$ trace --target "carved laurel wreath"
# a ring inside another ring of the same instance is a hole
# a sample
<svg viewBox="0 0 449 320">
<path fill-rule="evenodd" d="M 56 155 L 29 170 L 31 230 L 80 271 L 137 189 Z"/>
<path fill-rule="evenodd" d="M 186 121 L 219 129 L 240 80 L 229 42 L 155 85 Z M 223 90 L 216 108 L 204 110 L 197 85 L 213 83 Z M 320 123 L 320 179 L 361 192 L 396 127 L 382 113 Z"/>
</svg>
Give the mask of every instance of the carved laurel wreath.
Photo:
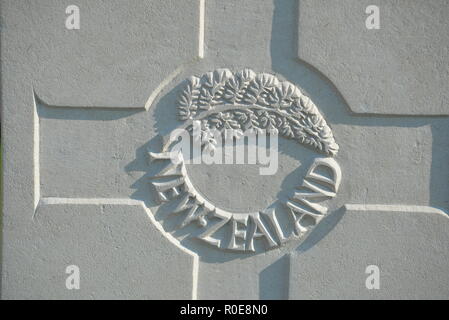
<svg viewBox="0 0 449 320">
<path fill-rule="evenodd" d="M 324 154 L 333 156 L 337 154 L 339 147 L 335 141 L 331 130 L 311 99 L 303 94 L 299 88 L 287 81 L 280 81 L 276 76 L 265 73 L 257 74 L 248 68 L 234 73 L 227 69 L 217 69 L 200 77 L 192 76 L 180 94 L 178 101 L 178 115 L 180 119 L 189 123 L 195 120 L 201 120 L 201 130 L 205 133 L 211 129 L 222 130 L 228 129 L 241 130 L 264 130 L 272 134 L 279 134 L 286 138 L 292 139 L 306 146 L 311 147 Z"/>
</svg>

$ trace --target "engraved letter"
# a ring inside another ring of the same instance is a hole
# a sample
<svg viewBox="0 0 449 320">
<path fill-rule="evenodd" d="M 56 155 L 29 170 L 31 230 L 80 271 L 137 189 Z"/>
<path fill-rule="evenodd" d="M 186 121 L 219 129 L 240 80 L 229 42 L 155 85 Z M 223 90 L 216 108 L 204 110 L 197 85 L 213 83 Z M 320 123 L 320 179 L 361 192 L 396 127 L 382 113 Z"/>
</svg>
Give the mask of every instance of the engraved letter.
<svg viewBox="0 0 449 320">
<path fill-rule="evenodd" d="M 216 208 L 213 214 L 214 216 L 221 219 L 221 221 L 217 223 L 216 223 L 210 227 L 204 232 L 198 236 L 198 238 L 218 247 L 220 247 L 221 240 L 213 238 L 210 236 L 213 234 L 222 227 L 231 219 L 232 215 L 226 213 L 221 210 L 217 209 Z"/>
<path fill-rule="evenodd" d="M 256 238 L 260 238 L 264 237 L 268 243 L 268 247 L 271 248 L 275 246 L 277 246 L 277 244 L 271 236 L 262 221 L 260 217 L 259 213 L 258 213 L 254 215 L 251 215 L 252 220 L 254 223 L 254 228 L 250 237 L 248 249 L 253 252 L 255 251 L 254 244 L 254 239 Z M 259 229 L 262 232 L 258 232 Z"/>
<path fill-rule="evenodd" d="M 240 228 L 239 230 L 239 224 L 243 224 L 246 228 L 248 220 L 248 215 L 243 216 L 245 217 L 239 217 L 233 216 L 232 221 L 232 229 L 231 240 L 228 248 L 232 250 L 245 250 L 245 245 L 244 240 L 246 240 L 246 229 L 241 230 Z M 237 243 L 237 239 L 238 240 L 242 241 L 242 243 Z"/>
<path fill-rule="evenodd" d="M 329 185 L 333 188 L 334 193 L 337 193 L 340 185 L 342 176 L 341 169 L 338 163 L 332 158 L 317 158 L 314 162 L 307 174 L 306 178 L 322 183 Z M 319 166 L 324 166 L 331 170 L 333 176 L 332 178 L 328 178 L 322 175 L 315 172 Z"/>
<path fill-rule="evenodd" d="M 276 213 L 274 208 L 270 208 L 261 213 L 264 215 L 268 218 L 272 225 L 279 240 L 279 243 L 282 244 L 288 241 L 291 238 L 286 238 L 284 235 L 282 230 L 276 217 Z"/>
<path fill-rule="evenodd" d="M 159 201 L 162 202 L 168 201 L 170 199 L 166 196 L 170 196 L 171 198 L 175 198 L 179 196 L 181 194 L 179 189 L 184 183 L 184 177 L 180 176 L 181 177 L 174 177 L 174 179 L 167 181 L 160 182 L 154 181 L 150 183 L 155 187 L 155 188 L 159 197 Z M 172 191 L 170 195 L 166 194 L 170 191 Z"/>
</svg>

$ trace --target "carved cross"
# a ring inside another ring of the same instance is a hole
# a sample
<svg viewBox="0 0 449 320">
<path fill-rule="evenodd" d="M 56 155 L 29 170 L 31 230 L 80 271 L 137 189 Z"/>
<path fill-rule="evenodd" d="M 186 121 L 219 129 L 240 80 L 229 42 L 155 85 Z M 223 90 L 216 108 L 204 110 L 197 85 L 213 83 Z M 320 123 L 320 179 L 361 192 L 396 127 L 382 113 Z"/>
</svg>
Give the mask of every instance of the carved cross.
<svg viewBox="0 0 449 320">
<path fill-rule="evenodd" d="M 52 99 L 47 93 L 51 88 L 35 88 L 36 117 L 34 121 L 35 147 L 35 211 L 39 211 L 39 206 L 71 204 L 81 205 L 94 204 L 143 205 L 146 196 L 143 185 L 147 184 L 145 155 L 148 149 L 157 146 L 160 142 L 152 138 L 158 133 L 167 134 L 169 128 L 151 128 L 151 109 L 158 100 L 166 94 L 167 87 L 174 82 L 181 83 L 184 70 L 213 70 L 218 67 L 239 68 L 250 67 L 255 70 L 273 72 L 306 90 L 333 129 L 335 138 L 340 146 L 339 162 L 345 177 L 334 208 L 350 205 L 364 207 L 377 206 L 390 211 L 395 205 L 408 206 L 411 211 L 417 205 L 449 209 L 446 192 L 449 188 L 448 175 L 448 152 L 440 152 L 447 144 L 449 122 L 448 115 L 380 113 L 372 112 L 364 114 L 352 111 L 335 86 L 322 74 L 311 66 L 298 59 L 297 33 L 298 6 L 296 1 L 274 1 L 273 12 L 265 12 L 259 1 L 225 2 L 199 0 L 196 28 L 196 58 L 175 67 L 150 94 L 146 104 L 129 106 L 100 104 L 76 105 L 66 97 Z M 233 258 L 222 264 L 198 264 L 196 255 L 193 270 L 195 280 L 221 269 L 223 275 L 216 275 L 217 282 L 228 283 L 231 290 L 239 285 L 239 272 L 247 274 L 250 282 L 258 282 L 256 273 L 279 258 L 269 254 L 263 257 L 256 257 L 240 269 Z M 51 136 L 51 126 L 67 126 L 67 134 L 72 137 L 70 146 L 63 137 Z M 170 118 L 175 112 L 173 101 L 167 95 L 167 107 L 160 109 L 158 116 Z M 192 294 L 196 299 L 198 285 L 201 295 L 207 296 L 208 284 L 195 282 Z M 81 161 L 97 161 L 96 171 L 88 172 L 73 172 L 83 168 L 86 163 Z M 48 185 L 45 179 L 53 174 L 64 175 L 53 185 Z M 411 184 L 422 185 L 420 194 L 411 194 Z M 73 185 L 67 190 L 60 189 L 67 184 L 67 177 L 73 178 Z M 108 185 L 100 186 L 95 185 L 96 177 Z M 86 193 L 75 184 L 86 183 Z M 54 172 L 40 170 L 52 166 Z M 60 102 L 54 106 L 47 98 Z M 431 163 L 425 155 L 432 152 Z M 72 96 L 81 94 L 74 88 Z M 149 67 L 136 62 L 141 69 Z M 369 176 L 367 172 L 376 172 L 376 176 Z M 383 199 L 395 199 L 386 204 Z M 125 66 L 121 72 L 129 73 Z M 71 160 L 66 154 L 75 156 Z M 388 185 L 381 181 L 391 181 Z M 250 16 L 244 13 L 251 10 Z M 69 168 L 72 163 L 76 168 Z M 101 152 L 95 153 L 97 147 Z"/>
</svg>

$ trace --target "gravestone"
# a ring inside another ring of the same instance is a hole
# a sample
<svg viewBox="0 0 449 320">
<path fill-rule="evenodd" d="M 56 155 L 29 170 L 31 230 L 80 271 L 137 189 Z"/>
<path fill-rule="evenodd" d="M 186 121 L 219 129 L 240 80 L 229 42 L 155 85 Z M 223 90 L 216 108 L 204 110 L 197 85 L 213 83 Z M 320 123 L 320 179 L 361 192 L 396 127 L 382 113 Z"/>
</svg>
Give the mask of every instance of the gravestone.
<svg viewBox="0 0 449 320">
<path fill-rule="evenodd" d="M 4 299 L 36 298 L 45 299 L 343 299 L 449 298 L 449 235 L 449 92 L 447 88 L 449 77 L 448 1 L 373 1 L 275 0 L 103 1 L 1 1 L 1 54 L 3 193 L 1 294 Z M 212 147 L 212 155 L 223 149 L 224 163 L 204 164 L 204 157 L 178 150 L 176 131 L 187 134 L 189 145 L 200 139 L 199 152 Z M 231 146 L 243 148 L 231 156 L 215 140 L 231 131 Z M 247 131 L 254 134 L 254 139 L 239 136 Z M 257 153 L 257 163 L 247 160 Z M 240 163 L 233 160 L 247 152 Z"/>
</svg>

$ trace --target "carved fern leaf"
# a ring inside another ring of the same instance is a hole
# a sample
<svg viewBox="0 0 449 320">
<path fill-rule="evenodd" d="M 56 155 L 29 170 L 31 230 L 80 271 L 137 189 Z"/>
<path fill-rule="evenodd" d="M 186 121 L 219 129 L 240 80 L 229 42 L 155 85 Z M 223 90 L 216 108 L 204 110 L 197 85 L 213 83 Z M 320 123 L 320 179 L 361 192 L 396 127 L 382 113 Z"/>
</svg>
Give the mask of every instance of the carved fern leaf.
<svg viewBox="0 0 449 320">
<path fill-rule="evenodd" d="M 304 95 L 298 87 L 287 81 L 281 81 L 274 75 L 265 73 L 257 74 L 248 68 L 234 73 L 227 69 L 219 69 L 213 72 L 209 72 L 200 77 L 191 77 L 180 94 L 178 102 L 178 112 L 180 120 L 186 121 L 201 120 L 204 126 L 220 130 L 228 129 L 243 130 L 253 129 L 283 136 L 315 149 L 320 152 L 330 155 L 335 155 L 338 151 L 338 145 L 335 141 L 331 130 L 311 99 Z"/>
</svg>

